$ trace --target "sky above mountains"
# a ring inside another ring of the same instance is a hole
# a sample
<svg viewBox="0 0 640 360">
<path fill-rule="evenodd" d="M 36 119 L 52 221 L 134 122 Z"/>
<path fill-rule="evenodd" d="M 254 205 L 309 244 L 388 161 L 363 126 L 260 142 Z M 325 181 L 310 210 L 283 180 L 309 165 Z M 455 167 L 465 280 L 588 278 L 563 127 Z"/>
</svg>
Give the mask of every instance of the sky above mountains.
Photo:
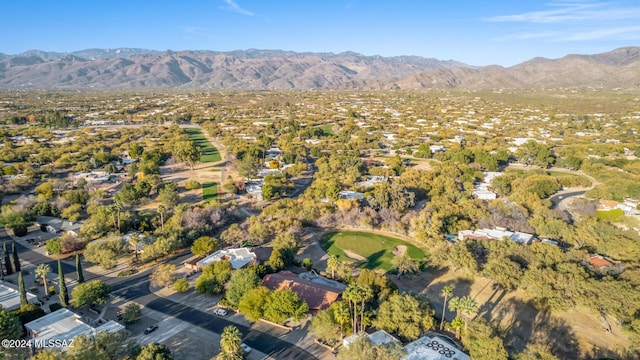
<svg viewBox="0 0 640 360">
<path fill-rule="evenodd" d="M 604 1 L 569 0 L 544 2 L 532 0 L 506 1 L 449 0 L 445 1 L 404 0 L 320 0 L 298 1 L 276 0 L 156 0 L 152 1 L 132 0 L 90 1 L 64 0 L 51 1 L 32 0 L 28 1 L 6 1 L 0 14 L 0 53 L 15 54 L 31 49 L 66 52 L 90 48 L 109 48 L 126 47 L 162 50 L 206 50 L 225 51 L 254 48 L 290 50 L 300 52 L 334 52 L 353 51 L 368 55 L 416 55 L 444 60 L 453 59 L 473 65 L 495 64 L 510 66 L 537 56 L 556 58 L 572 53 L 591 54 L 608 51 L 618 47 L 640 45 L 640 3 L 634 0 Z"/>
</svg>

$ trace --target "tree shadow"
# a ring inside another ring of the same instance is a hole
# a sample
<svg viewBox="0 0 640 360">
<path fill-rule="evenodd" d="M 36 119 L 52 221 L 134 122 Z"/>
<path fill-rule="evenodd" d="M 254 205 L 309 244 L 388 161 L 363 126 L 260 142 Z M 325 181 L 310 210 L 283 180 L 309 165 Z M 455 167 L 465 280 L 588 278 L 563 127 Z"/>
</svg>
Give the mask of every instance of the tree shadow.
<svg viewBox="0 0 640 360">
<path fill-rule="evenodd" d="M 381 257 L 385 254 L 386 250 L 381 250 L 379 251 L 374 253 L 367 257 L 367 262 L 366 262 L 361 266 L 363 267 L 374 270 L 382 265 Z"/>
<path fill-rule="evenodd" d="M 520 352 L 530 343 L 540 344 L 557 357 L 565 359 L 580 359 L 581 351 L 578 340 L 570 326 L 563 320 L 553 316 L 549 309 L 540 310 L 534 307 L 532 303 L 510 298 L 499 309 L 492 318 L 494 322 L 500 322 L 499 327 L 504 335 L 505 346 L 511 353 Z"/>
</svg>

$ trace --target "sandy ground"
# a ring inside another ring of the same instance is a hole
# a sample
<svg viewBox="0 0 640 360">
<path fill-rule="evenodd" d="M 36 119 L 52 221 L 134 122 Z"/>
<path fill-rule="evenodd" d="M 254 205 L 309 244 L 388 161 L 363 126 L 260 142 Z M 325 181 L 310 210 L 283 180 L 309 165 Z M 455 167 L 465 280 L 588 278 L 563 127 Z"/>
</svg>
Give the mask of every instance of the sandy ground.
<svg viewBox="0 0 640 360">
<path fill-rule="evenodd" d="M 401 291 L 407 291 L 427 298 L 434 307 L 439 318 L 442 314 L 443 298 L 440 294 L 445 285 L 453 288 L 454 296 L 470 295 L 479 302 L 479 315 L 498 325 L 505 335 L 505 346 L 514 350 L 522 349 L 528 342 L 537 341 L 547 345 L 552 352 L 561 358 L 588 358 L 597 352 L 598 356 L 613 356 L 613 350 L 623 349 L 629 346 L 629 341 L 619 325 L 611 320 L 612 329 L 611 333 L 607 332 L 599 316 L 584 308 L 573 308 L 559 314 L 540 311 L 531 306 L 524 293 L 520 291 L 507 292 L 493 287 L 492 283 L 489 279 L 477 277 L 470 282 L 455 272 L 440 269 L 402 277 L 391 276 L 392 280 L 398 285 Z M 447 310 L 446 320 L 451 321 L 455 314 Z"/>
</svg>

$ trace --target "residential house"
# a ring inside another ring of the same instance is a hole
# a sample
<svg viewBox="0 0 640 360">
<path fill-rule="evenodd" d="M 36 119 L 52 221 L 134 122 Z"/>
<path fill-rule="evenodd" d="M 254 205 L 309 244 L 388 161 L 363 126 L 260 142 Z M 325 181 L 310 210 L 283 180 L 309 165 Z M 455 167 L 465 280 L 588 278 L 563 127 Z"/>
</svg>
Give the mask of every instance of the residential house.
<svg viewBox="0 0 640 360">
<path fill-rule="evenodd" d="M 92 326 L 83 320 L 81 316 L 65 308 L 62 308 L 28 323 L 24 325 L 29 335 L 33 340 L 32 345 L 34 349 L 38 348 L 52 342 L 56 342 L 70 344 L 75 337 L 82 335 L 94 335 L 99 332 L 106 331 L 110 333 L 123 332 L 126 327 L 112 320 L 105 323 L 97 327 Z M 66 350 L 63 346 L 61 350 Z"/>
<path fill-rule="evenodd" d="M 20 308 L 20 294 L 18 289 L 16 285 L 6 282 L 0 280 L 0 306 L 8 311 L 16 310 Z M 26 292 L 28 302 L 38 304 L 39 302 L 36 295 L 29 292 Z"/>
<path fill-rule="evenodd" d="M 280 273 L 268 274 L 262 280 L 263 285 L 272 290 L 282 289 L 286 288 L 291 290 L 297 294 L 303 300 L 308 304 L 310 310 L 322 310 L 328 308 L 331 304 L 339 299 L 344 289 L 315 281 L 302 278 L 295 274 L 289 271 L 281 271 Z"/>
<path fill-rule="evenodd" d="M 256 260 L 256 255 L 248 248 L 235 248 L 233 249 L 219 250 L 213 253 L 198 261 L 197 260 L 196 266 L 198 270 L 202 270 L 208 264 L 222 260 L 225 260 L 229 261 L 234 269 L 239 269 L 243 267 Z"/>
</svg>

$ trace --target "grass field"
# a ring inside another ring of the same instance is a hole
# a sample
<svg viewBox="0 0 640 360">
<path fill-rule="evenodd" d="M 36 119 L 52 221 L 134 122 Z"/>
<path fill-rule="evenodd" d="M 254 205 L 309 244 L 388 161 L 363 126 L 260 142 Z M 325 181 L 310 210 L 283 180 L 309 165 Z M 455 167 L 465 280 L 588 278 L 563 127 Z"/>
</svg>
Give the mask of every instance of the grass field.
<svg viewBox="0 0 640 360">
<path fill-rule="evenodd" d="M 330 136 L 334 136 L 335 134 L 332 128 L 335 124 L 331 123 L 332 124 L 325 124 L 317 127 L 321 129 L 322 129 L 325 134 Z"/>
<path fill-rule="evenodd" d="M 206 138 L 200 129 L 194 128 L 186 128 L 186 132 L 189 136 L 191 141 L 202 148 L 202 155 L 200 161 L 204 163 L 211 162 L 216 162 L 221 160 L 221 157 L 218 151 Z"/>
<path fill-rule="evenodd" d="M 324 236 L 320 242 L 321 247 L 329 254 L 337 256 L 342 260 L 351 260 L 344 252 L 345 249 L 368 259 L 359 266 L 369 269 L 383 269 L 388 271 L 392 269 L 393 250 L 399 245 L 405 245 L 407 248 L 407 255 L 414 259 L 422 260 L 425 256 L 424 251 L 404 241 L 394 238 L 382 235 L 364 232 L 345 231 L 334 233 L 330 233 Z"/>
<path fill-rule="evenodd" d="M 217 183 L 215 182 L 207 182 L 202 185 L 203 196 L 204 200 L 210 200 L 217 199 L 218 194 L 217 187 Z"/>
</svg>

